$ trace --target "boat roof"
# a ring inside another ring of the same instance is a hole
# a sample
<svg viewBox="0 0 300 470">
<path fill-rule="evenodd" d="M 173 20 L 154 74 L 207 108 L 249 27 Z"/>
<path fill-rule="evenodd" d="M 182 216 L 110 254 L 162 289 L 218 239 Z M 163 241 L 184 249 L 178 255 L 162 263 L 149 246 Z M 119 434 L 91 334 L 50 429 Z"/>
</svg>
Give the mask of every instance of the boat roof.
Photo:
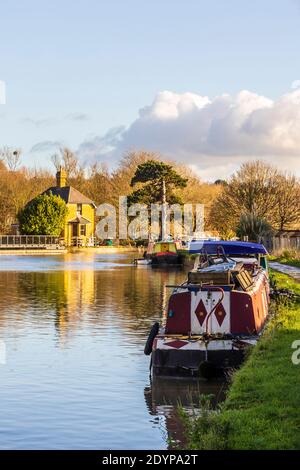
<svg viewBox="0 0 300 470">
<path fill-rule="evenodd" d="M 222 254 L 234 256 L 235 255 L 253 255 L 260 254 L 267 255 L 268 253 L 264 245 L 257 243 L 237 241 L 225 241 L 221 240 L 215 241 L 200 241 L 196 240 L 189 243 L 189 253 L 210 254 Z"/>
</svg>

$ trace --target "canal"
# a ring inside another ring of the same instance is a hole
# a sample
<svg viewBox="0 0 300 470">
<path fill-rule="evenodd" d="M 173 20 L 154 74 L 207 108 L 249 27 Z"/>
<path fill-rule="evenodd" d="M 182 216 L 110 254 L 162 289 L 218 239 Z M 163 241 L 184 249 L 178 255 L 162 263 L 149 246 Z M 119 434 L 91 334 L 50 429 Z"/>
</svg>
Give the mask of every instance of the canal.
<svg viewBox="0 0 300 470">
<path fill-rule="evenodd" d="M 199 393 L 213 394 L 216 400 L 222 399 L 224 387 L 221 383 L 191 382 L 162 380 L 151 383 L 149 376 L 149 357 L 144 356 L 143 349 L 150 328 L 161 316 L 162 307 L 169 294 L 166 285 L 180 283 L 186 275 L 180 270 L 167 271 L 132 266 L 132 255 L 65 254 L 56 256 L 0 256 L 0 371 L 1 377 L 0 400 L 0 449 L 164 449 L 170 447 L 170 442 L 184 443 L 183 431 L 177 413 L 178 399 L 188 409 L 197 408 Z"/>
</svg>

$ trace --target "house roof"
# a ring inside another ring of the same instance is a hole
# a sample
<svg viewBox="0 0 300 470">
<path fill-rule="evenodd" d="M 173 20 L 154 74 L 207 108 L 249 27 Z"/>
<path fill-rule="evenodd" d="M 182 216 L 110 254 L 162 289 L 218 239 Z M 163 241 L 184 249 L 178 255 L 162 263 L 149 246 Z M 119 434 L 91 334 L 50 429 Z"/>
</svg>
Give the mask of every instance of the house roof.
<svg viewBox="0 0 300 470">
<path fill-rule="evenodd" d="M 86 225 L 91 223 L 91 221 L 86 218 L 81 216 L 82 215 L 78 215 L 78 216 L 71 220 L 68 220 L 68 223 L 78 223 L 82 225 Z"/>
<path fill-rule="evenodd" d="M 71 186 L 67 186 L 61 187 L 55 186 L 49 188 L 41 194 L 50 194 L 50 191 L 53 195 L 58 196 L 60 196 L 66 203 L 75 204 L 90 204 L 96 207 L 95 203 L 90 199 Z"/>
</svg>

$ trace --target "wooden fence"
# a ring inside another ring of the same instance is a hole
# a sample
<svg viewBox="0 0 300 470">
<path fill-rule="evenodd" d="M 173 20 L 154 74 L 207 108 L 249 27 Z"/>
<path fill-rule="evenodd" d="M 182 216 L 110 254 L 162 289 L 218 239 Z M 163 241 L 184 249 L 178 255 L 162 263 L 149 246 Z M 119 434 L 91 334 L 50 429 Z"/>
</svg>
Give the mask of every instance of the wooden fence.
<svg viewBox="0 0 300 470">
<path fill-rule="evenodd" d="M 59 237 L 48 236 L 44 235 L 0 235 L 0 249 L 22 249 L 35 248 L 48 249 L 59 248 L 63 247 L 63 243 Z"/>
<path fill-rule="evenodd" d="M 287 236 L 275 236 L 267 239 L 263 239 L 262 242 L 270 253 L 274 253 L 279 252 L 283 250 L 296 250 L 300 252 L 300 236 L 295 236 L 291 237 Z"/>
</svg>

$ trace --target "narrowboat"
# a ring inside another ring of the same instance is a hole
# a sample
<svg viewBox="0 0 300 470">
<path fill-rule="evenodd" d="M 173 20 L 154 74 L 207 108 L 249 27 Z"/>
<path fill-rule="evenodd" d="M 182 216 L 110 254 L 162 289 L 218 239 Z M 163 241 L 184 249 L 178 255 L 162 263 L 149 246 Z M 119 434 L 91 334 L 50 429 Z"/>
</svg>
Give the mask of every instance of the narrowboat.
<svg viewBox="0 0 300 470">
<path fill-rule="evenodd" d="M 181 261 L 180 255 L 178 251 L 181 247 L 181 243 L 178 241 L 169 240 L 167 241 L 160 241 L 154 242 L 149 244 L 147 251 L 147 258 L 151 259 L 152 267 L 163 266 L 176 265 L 180 265 Z"/>
<path fill-rule="evenodd" d="M 170 286 L 173 290 L 164 313 L 164 324 L 154 323 L 145 346 L 145 354 L 151 355 L 151 369 L 153 376 L 202 376 L 207 378 L 217 375 L 224 370 L 234 368 L 241 364 L 248 348 L 256 343 L 267 321 L 269 301 L 269 284 L 267 264 L 267 252 L 264 246 L 256 243 L 224 241 L 191 242 L 188 253 L 196 255 L 194 268 L 188 274 L 188 278 L 182 285 Z"/>
</svg>

